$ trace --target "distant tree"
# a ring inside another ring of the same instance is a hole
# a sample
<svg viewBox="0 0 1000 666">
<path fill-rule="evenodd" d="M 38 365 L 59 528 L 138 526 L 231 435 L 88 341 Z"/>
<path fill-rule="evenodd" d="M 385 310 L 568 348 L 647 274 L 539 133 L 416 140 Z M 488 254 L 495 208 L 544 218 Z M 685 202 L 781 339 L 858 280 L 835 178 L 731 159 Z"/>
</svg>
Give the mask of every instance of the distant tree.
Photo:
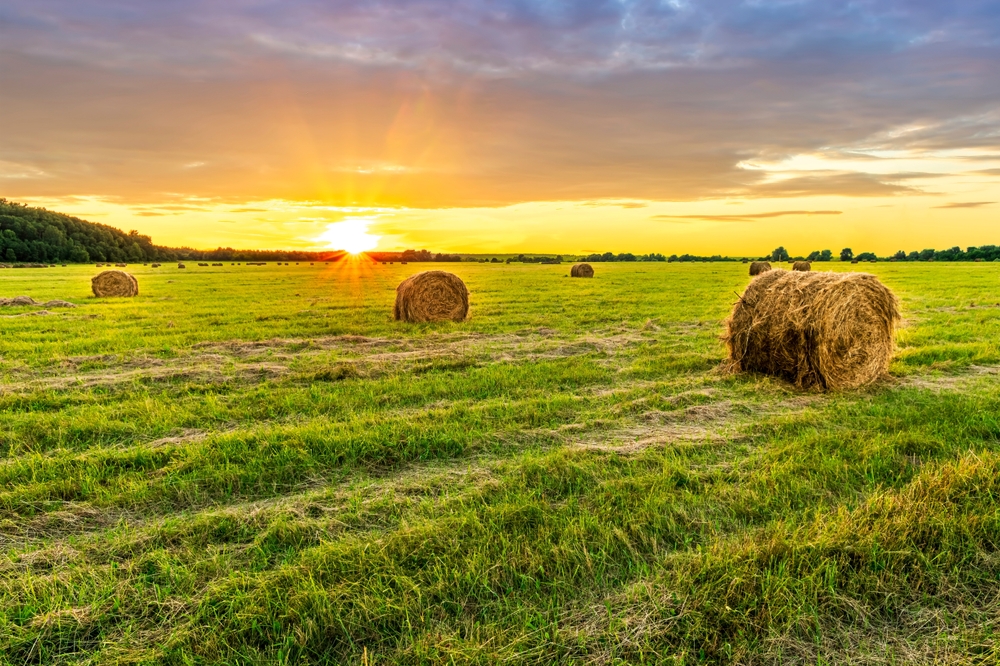
<svg viewBox="0 0 1000 666">
<path fill-rule="evenodd" d="M 17 261 L 17 256 L 15 252 L 12 248 L 8 248 L 4 256 L 7 261 L 12 262 Z"/>
<path fill-rule="evenodd" d="M 789 253 L 785 249 L 783 246 L 779 246 L 779 247 L 772 251 L 770 259 L 776 262 L 784 261 L 788 261 L 789 257 Z"/>
<path fill-rule="evenodd" d="M 832 257 L 832 251 L 828 249 L 823 249 L 820 254 L 819 261 L 827 262 L 831 261 Z"/>
<path fill-rule="evenodd" d="M 876 254 L 871 252 L 864 252 L 855 256 L 854 258 L 860 261 L 866 261 L 877 260 Z"/>
<path fill-rule="evenodd" d="M 919 261 L 920 259 L 920 253 L 916 251 L 911 251 L 907 256 L 907 260 L 910 261 Z"/>
<path fill-rule="evenodd" d="M 931 249 L 925 249 L 920 252 L 918 256 L 919 260 L 924 261 L 930 260 L 935 258 L 935 250 Z"/>
<path fill-rule="evenodd" d="M 902 250 L 899 251 L 898 251 L 893 255 L 893 259 L 897 260 L 898 261 L 905 261 L 907 257 L 906 252 Z"/>
<path fill-rule="evenodd" d="M 843 248 L 840 253 L 840 260 L 844 262 L 851 261 L 854 257 L 852 249 L 848 248 Z"/>
</svg>

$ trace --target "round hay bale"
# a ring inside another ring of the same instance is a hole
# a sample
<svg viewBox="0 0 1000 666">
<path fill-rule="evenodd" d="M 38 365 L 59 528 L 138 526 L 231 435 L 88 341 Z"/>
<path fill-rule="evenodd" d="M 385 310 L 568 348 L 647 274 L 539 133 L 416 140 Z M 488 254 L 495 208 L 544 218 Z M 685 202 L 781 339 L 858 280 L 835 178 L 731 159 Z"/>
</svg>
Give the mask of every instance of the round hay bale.
<svg viewBox="0 0 1000 666">
<path fill-rule="evenodd" d="M 415 322 L 452 321 L 462 321 L 467 318 L 469 309 L 469 292 L 463 281 L 455 275 L 444 271 L 434 270 L 418 273 L 406 279 L 397 287 L 393 318 L 398 321 Z"/>
<path fill-rule="evenodd" d="M 135 278 L 126 272 L 118 270 L 106 270 L 92 278 L 92 291 L 96 297 L 131 297 L 139 294 L 138 284 Z"/>
<path fill-rule="evenodd" d="M 755 276 L 765 272 L 771 270 L 771 266 L 769 262 L 763 261 L 755 261 L 750 264 L 749 273 L 750 276 Z"/>
<path fill-rule="evenodd" d="M 594 277 L 594 270 L 590 264 L 586 263 L 580 263 L 572 266 L 570 274 L 571 277 L 590 278 Z"/>
<path fill-rule="evenodd" d="M 793 263 L 792 271 L 798 271 L 807 272 L 811 270 L 811 262 L 807 261 L 797 261 Z"/>
<path fill-rule="evenodd" d="M 186 267 L 184 263 L 178 263 L 177 269 L 185 269 Z"/>
<path fill-rule="evenodd" d="M 771 270 L 751 281 L 726 322 L 727 331 L 724 339 L 729 352 L 728 367 L 733 372 L 760 372 L 784 378 L 803 388 L 817 386 L 826 389 L 852 389 L 871 383 L 886 374 L 894 349 L 894 331 L 900 319 L 899 304 L 896 296 L 873 275 L 862 273 L 806 272 Z"/>
</svg>

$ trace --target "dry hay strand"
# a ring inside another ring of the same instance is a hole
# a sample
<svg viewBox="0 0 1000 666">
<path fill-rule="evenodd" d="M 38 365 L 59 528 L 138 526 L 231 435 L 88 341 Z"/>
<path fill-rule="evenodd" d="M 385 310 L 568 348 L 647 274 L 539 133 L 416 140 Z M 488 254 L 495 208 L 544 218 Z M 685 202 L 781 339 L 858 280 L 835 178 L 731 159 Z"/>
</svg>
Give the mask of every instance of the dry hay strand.
<svg viewBox="0 0 1000 666">
<path fill-rule="evenodd" d="M 729 352 L 728 369 L 733 372 L 760 372 L 784 378 L 803 388 L 818 386 L 825 389 L 853 389 L 870 383 L 887 374 L 894 347 L 894 331 L 901 318 L 897 297 L 873 275 L 864 273 L 804 272 L 771 270 L 751 281 L 726 322 L 727 332 L 724 339 Z"/>
<path fill-rule="evenodd" d="M 467 318 L 469 310 L 469 292 L 464 282 L 456 275 L 441 270 L 433 270 L 418 273 L 406 279 L 397 287 L 394 311 L 394 320 L 410 322 L 462 321 Z"/>
<path fill-rule="evenodd" d="M 750 264 L 749 275 L 752 276 L 756 276 L 763 273 L 771 270 L 771 266 L 769 262 L 763 261 L 755 261 Z"/>
<path fill-rule="evenodd" d="M 806 272 L 811 271 L 811 262 L 807 261 L 795 261 L 792 268 L 793 271 L 797 271 Z"/>
<path fill-rule="evenodd" d="M 580 263 L 572 266 L 570 273 L 571 277 L 592 278 L 594 275 L 594 270 L 590 264 L 586 263 Z"/>
<path fill-rule="evenodd" d="M 18 296 L 11 298 L 0 298 L 0 306 L 4 307 L 13 306 L 21 306 L 42 305 L 29 296 Z"/>
<path fill-rule="evenodd" d="M 138 284 L 135 278 L 126 272 L 118 270 L 107 270 L 92 278 L 92 289 L 95 296 L 100 297 L 131 297 L 139 294 Z"/>
<path fill-rule="evenodd" d="M 0 298 L 0 307 L 19 306 L 65 307 L 70 308 L 78 307 L 74 304 L 63 300 L 56 299 L 45 302 L 39 302 L 28 296 L 19 296 L 11 298 Z"/>
</svg>

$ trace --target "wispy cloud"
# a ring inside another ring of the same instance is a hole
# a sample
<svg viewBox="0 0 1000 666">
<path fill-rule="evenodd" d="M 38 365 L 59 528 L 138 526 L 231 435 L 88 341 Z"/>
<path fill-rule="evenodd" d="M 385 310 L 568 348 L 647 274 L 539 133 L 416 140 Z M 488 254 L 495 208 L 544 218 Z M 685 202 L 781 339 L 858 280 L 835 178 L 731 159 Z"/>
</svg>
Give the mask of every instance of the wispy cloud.
<svg viewBox="0 0 1000 666">
<path fill-rule="evenodd" d="M 840 215 L 843 211 L 833 210 L 787 210 L 785 211 L 773 211 L 758 213 L 713 215 L 709 214 L 681 215 L 654 215 L 649 219 L 674 220 L 688 221 L 695 220 L 725 222 L 745 222 L 789 216 L 819 216 Z"/>
<path fill-rule="evenodd" d="M 992 205 L 998 202 L 994 201 L 979 201 L 975 202 L 960 202 L 950 203 L 943 205 L 935 206 L 932 208 L 941 209 L 952 209 L 975 208 Z"/>
</svg>

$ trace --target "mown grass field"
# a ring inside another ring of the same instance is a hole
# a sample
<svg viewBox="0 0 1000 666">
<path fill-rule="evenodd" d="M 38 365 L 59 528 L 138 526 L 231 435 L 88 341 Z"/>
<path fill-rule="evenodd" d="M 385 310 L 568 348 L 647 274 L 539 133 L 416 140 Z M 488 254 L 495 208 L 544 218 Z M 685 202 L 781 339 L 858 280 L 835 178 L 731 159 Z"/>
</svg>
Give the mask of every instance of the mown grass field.
<svg viewBox="0 0 1000 666">
<path fill-rule="evenodd" d="M 390 321 L 395 285 L 407 275 L 433 266 L 320 265 L 130 268 L 141 285 L 136 299 L 90 298 L 92 266 L 0 271 L 0 295 L 66 299 L 80 306 L 35 317 L 36 308 L 0 308 L 0 664 L 838 663 L 997 663 L 1000 614 L 1000 264 L 865 264 L 900 296 L 906 320 L 890 379 L 860 393 L 804 393 L 764 376 L 722 376 L 721 322 L 748 279 L 743 264 L 597 264 L 594 280 L 565 279 L 569 266 L 450 264 L 472 291 L 472 317 L 464 324 L 405 325 Z"/>
</svg>

